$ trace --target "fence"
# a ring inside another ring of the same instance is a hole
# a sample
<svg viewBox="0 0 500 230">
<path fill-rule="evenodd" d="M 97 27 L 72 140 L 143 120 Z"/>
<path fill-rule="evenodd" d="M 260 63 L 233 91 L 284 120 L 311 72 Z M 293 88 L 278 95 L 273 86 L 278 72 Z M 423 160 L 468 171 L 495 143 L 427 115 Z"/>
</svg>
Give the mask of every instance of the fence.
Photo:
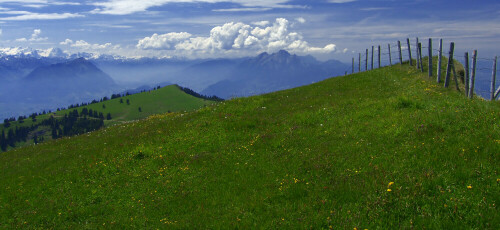
<svg viewBox="0 0 500 230">
<path fill-rule="evenodd" d="M 409 62 L 410 67 L 414 65 L 419 70 L 427 73 L 429 77 L 436 77 L 436 82 L 444 84 L 444 87 L 449 87 L 452 80 L 456 89 L 459 90 L 458 76 L 454 65 L 455 55 L 455 42 L 449 43 L 449 50 L 447 54 L 443 53 L 443 39 L 439 39 L 438 49 L 433 48 L 433 39 L 429 38 L 426 45 L 421 42 L 417 36 L 413 45 L 408 37 L 405 45 L 400 41 L 394 44 L 371 46 L 370 62 L 369 59 L 369 48 L 363 53 L 358 53 L 357 72 L 367 71 L 374 69 L 374 57 L 376 51 L 377 63 L 377 68 L 398 64 L 402 65 L 405 62 Z M 497 57 L 491 58 L 483 58 L 478 56 L 477 50 L 473 50 L 472 57 L 469 56 L 469 52 L 465 52 L 463 57 L 464 75 L 462 79 L 465 85 L 465 95 L 472 100 L 474 93 L 483 97 L 492 100 L 496 100 L 500 93 L 500 87 L 498 87 L 496 82 L 497 68 Z M 447 56 L 446 71 L 442 77 L 443 55 Z M 353 56 L 352 63 L 351 73 L 355 73 L 356 65 L 355 59 Z M 424 68 L 424 58 L 427 53 L 427 71 Z M 437 67 L 434 71 L 433 59 L 437 58 Z M 478 87 L 476 87 L 476 83 L 479 83 Z M 411 58 L 413 54 L 415 59 Z M 364 56 L 364 64 L 363 61 L 363 54 Z"/>
</svg>

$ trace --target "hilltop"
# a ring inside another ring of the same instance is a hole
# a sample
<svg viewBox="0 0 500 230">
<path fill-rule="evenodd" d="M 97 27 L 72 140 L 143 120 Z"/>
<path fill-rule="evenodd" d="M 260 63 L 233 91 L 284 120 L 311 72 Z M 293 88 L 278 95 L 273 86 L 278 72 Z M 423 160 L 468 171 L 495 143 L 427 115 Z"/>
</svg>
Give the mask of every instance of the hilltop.
<svg viewBox="0 0 500 230">
<path fill-rule="evenodd" d="M 497 102 L 466 99 L 462 93 L 450 88 L 446 89 L 414 68 L 404 64 L 330 79 L 310 85 L 253 97 L 234 99 L 191 112 L 182 112 L 154 115 L 144 120 L 114 126 L 77 137 L 65 138 L 0 154 L 0 228 L 152 228 L 196 229 L 203 228 L 286 228 L 340 229 L 459 228 L 499 229 L 500 225 L 500 145 L 498 123 L 500 108 Z"/>
</svg>

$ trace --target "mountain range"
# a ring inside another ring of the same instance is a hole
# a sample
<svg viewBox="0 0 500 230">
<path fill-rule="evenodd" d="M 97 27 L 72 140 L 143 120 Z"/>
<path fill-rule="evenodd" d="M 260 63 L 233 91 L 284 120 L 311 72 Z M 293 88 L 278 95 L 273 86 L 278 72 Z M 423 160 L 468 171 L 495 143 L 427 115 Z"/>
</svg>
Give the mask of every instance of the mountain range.
<svg viewBox="0 0 500 230">
<path fill-rule="evenodd" d="M 282 50 L 274 54 L 263 53 L 253 58 L 249 58 L 234 64 L 231 70 L 227 74 L 225 79 L 210 86 L 203 90 L 201 94 L 212 95 L 216 95 L 223 98 L 254 95 L 300 86 L 323 80 L 329 77 L 340 75 L 349 67 L 341 62 L 332 60 L 325 62 L 321 62 L 310 56 L 302 56 L 292 55 L 286 51 Z"/>
<path fill-rule="evenodd" d="M 132 59 L 115 58 L 110 56 L 99 56 L 89 54 L 84 57 L 73 58 L 60 50 L 54 49 L 40 54 L 42 52 L 20 52 L 15 55 L 7 55 L 0 50 L 0 95 L 0 118 L 22 115 L 65 106 L 76 103 L 86 102 L 116 93 L 133 92 L 144 90 L 160 85 L 178 84 L 209 96 L 215 95 L 224 98 L 255 95 L 312 83 L 334 76 L 343 74 L 350 66 L 335 60 L 321 62 L 310 56 L 298 56 L 283 50 L 273 54 L 263 53 L 255 57 L 228 59 L 201 59 L 195 60 L 150 58 Z"/>
</svg>

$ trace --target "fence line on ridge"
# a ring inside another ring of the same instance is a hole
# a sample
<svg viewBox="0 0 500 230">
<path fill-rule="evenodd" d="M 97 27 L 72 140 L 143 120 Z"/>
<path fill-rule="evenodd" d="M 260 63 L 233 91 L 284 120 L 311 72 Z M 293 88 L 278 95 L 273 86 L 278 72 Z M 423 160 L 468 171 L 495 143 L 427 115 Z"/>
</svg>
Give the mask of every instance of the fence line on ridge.
<svg viewBox="0 0 500 230">
<path fill-rule="evenodd" d="M 497 56 L 490 58 L 478 57 L 477 49 L 472 52 L 472 57 L 469 56 L 469 52 L 465 52 L 463 57 L 464 71 L 460 69 L 459 76 L 455 67 L 455 56 L 460 56 L 455 53 L 455 43 L 450 41 L 447 57 L 448 60 L 444 70 L 442 60 L 444 50 L 443 39 L 439 39 L 439 48 L 433 48 L 433 38 L 428 38 L 427 44 L 423 44 L 424 40 L 419 40 L 418 36 L 413 45 L 408 37 L 405 45 L 399 39 L 396 44 L 387 43 L 387 46 L 381 45 L 371 46 L 371 54 L 367 48 L 364 53 L 358 53 L 357 64 L 356 63 L 356 58 L 352 57 L 351 73 L 355 73 L 357 65 L 357 71 L 361 72 L 398 64 L 401 65 L 406 62 L 415 67 L 422 72 L 427 72 L 428 78 L 436 77 L 436 83 L 443 83 L 443 87 L 449 87 L 452 80 L 455 88 L 460 91 L 459 86 L 459 80 L 465 84 L 465 96 L 471 99 L 476 95 L 480 95 L 493 101 L 497 99 L 500 93 L 500 86 L 497 85 L 496 76 L 499 70 L 497 67 Z M 427 62 L 425 67 L 423 57 L 427 57 Z M 476 87 L 476 81 L 479 80 L 480 87 Z M 434 57 L 438 59 L 434 65 Z M 395 62 L 393 62 L 393 57 L 397 57 Z M 442 73 L 445 70 L 444 80 Z M 375 64 L 375 51 L 377 59 Z M 489 66 L 485 63 L 493 63 Z M 369 62 L 369 54 L 370 56 L 370 65 Z M 362 67 L 364 63 L 364 71 Z"/>
</svg>

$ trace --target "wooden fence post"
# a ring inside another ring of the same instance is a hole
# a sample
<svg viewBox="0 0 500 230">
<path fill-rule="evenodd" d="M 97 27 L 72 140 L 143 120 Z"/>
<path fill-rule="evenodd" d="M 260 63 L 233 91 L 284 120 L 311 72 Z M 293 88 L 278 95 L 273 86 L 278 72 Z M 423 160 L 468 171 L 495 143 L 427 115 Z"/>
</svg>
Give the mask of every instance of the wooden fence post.
<svg viewBox="0 0 500 230">
<path fill-rule="evenodd" d="M 456 73 L 454 62 L 452 64 L 452 69 L 455 83 L 456 87 L 456 90 L 459 91 L 461 90 L 459 88 L 458 77 Z"/>
<path fill-rule="evenodd" d="M 371 55 L 371 70 L 373 70 L 374 66 L 374 46 L 372 46 Z"/>
<path fill-rule="evenodd" d="M 492 75 L 491 89 L 491 93 L 490 100 L 495 100 L 495 94 L 496 78 L 497 62 L 497 56 L 495 56 L 494 61 Z"/>
<path fill-rule="evenodd" d="M 392 56 L 391 51 L 391 47 L 389 43 L 388 46 L 388 50 L 389 58 L 390 66 L 392 66 L 392 57 L 391 54 Z"/>
<path fill-rule="evenodd" d="M 474 90 L 475 80 L 476 65 L 477 51 L 478 50 L 474 50 L 473 52 L 472 63 L 472 69 L 469 87 L 469 98 L 472 99 L 473 99 Z"/>
<path fill-rule="evenodd" d="M 408 51 L 409 59 L 409 63 L 411 67 L 413 65 L 412 62 L 411 50 L 411 46 L 409 38 L 407 38 Z"/>
<path fill-rule="evenodd" d="M 446 75 L 445 80 L 444 86 L 446 89 L 449 85 L 449 82 L 452 69 L 451 70 L 453 63 L 453 56 L 454 46 L 454 42 L 451 42 L 450 45 L 449 57 L 448 62 Z"/>
<path fill-rule="evenodd" d="M 420 61 L 420 69 L 423 73 L 424 71 L 423 66 L 422 51 L 422 43 L 418 43 L 418 53 Z"/>
<path fill-rule="evenodd" d="M 467 52 L 465 52 L 465 83 L 465 93 L 466 97 L 468 97 L 469 91 L 469 60 L 469 53 Z"/>
<path fill-rule="evenodd" d="M 500 93 L 500 87 L 495 91 L 494 98 L 496 99 Z"/>
<path fill-rule="evenodd" d="M 438 56 L 437 73 L 437 83 L 440 83 L 441 77 L 441 73 L 442 57 L 442 49 L 443 41 L 444 40 L 440 39 L 439 50 Z"/>
<path fill-rule="evenodd" d="M 358 68 L 358 72 L 361 72 L 361 53 L 359 53 Z"/>
<path fill-rule="evenodd" d="M 366 49 L 365 64 L 365 71 L 369 70 L 368 69 L 368 49 Z"/>
<path fill-rule="evenodd" d="M 400 65 L 404 64 L 403 63 L 402 54 L 401 43 L 402 42 L 398 41 L 398 49 L 399 55 Z"/>
<path fill-rule="evenodd" d="M 352 73 L 354 73 L 354 56 L 352 59 Z"/>
<path fill-rule="evenodd" d="M 378 49 L 378 68 L 382 67 L 381 66 L 381 48 L 379 44 Z"/>
<path fill-rule="evenodd" d="M 419 45 L 419 40 L 417 36 L 416 39 L 416 53 L 417 69 L 420 69 L 420 63 L 419 56 L 420 58 L 419 51 L 419 47 L 418 49 Z"/>
<path fill-rule="evenodd" d="M 429 38 L 428 50 L 429 54 L 428 59 L 428 73 L 429 77 L 432 77 L 433 68 L 432 49 L 432 38 Z"/>
</svg>

